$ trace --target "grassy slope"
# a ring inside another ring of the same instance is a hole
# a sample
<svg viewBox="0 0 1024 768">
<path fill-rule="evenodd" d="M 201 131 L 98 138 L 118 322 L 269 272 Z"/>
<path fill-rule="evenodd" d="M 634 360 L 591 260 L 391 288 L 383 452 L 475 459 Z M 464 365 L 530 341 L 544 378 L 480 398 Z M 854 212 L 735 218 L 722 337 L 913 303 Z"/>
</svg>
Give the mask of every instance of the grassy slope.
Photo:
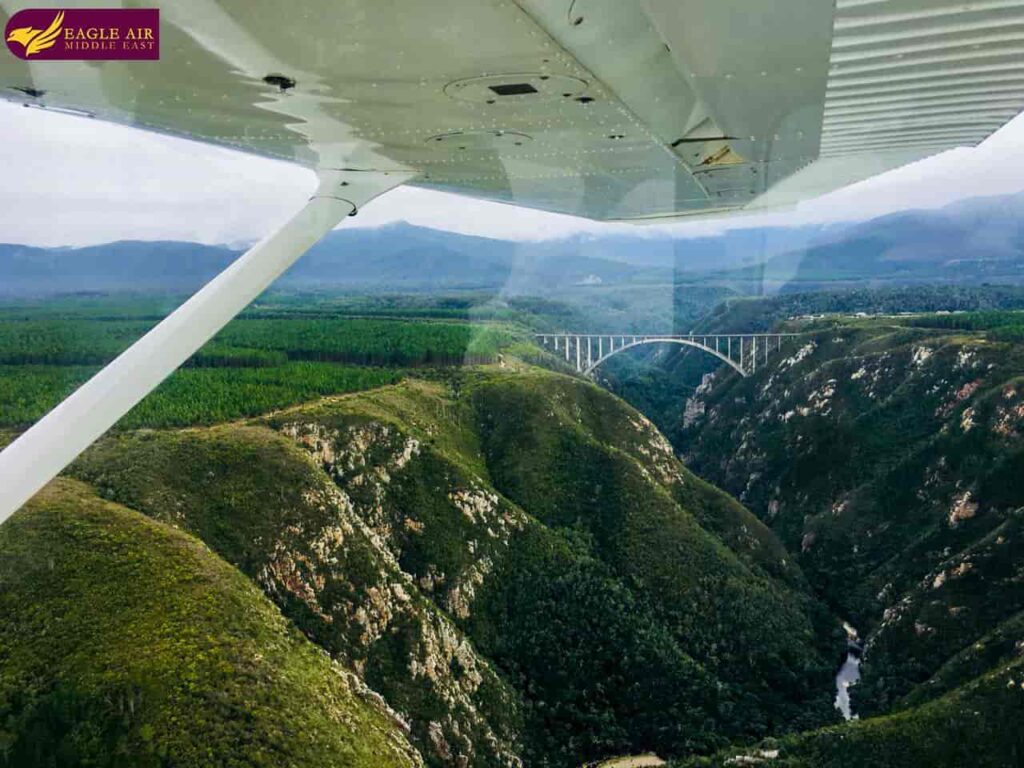
<svg viewBox="0 0 1024 768">
<path fill-rule="evenodd" d="M 729 737 L 769 733 L 800 713 L 813 725 L 827 719 L 830 661 L 815 650 L 801 578 L 770 533 L 732 500 L 695 480 L 674 461 L 665 441 L 637 413 L 592 386 L 544 372 L 503 373 L 474 371 L 439 384 L 414 381 L 287 410 L 252 426 L 119 435 L 96 446 L 73 470 L 108 495 L 196 533 L 225 558 L 251 574 L 315 642 L 361 669 L 366 679 L 411 720 L 413 737 L 428 760 L 441 765 L 464 753 L 473 765 L 500 764 L 518 749 L 531 765 L 573 765 L 584 759 L 654 747 L 670 755 L 712 749 Z M 519 494 L 532 483 L 555 483 L 573 468 L 562 465 L 566 457 L 581 471 L 593 461 L 615 481 L 598 504 L 559 497 L 576 518 L 570 526 L 553 515 L 543 495 Z M 554 420 L 539 436 L 548 449 L 519 446 L 530 464 L 496 454 L 496 429 L 515 430 L 516 424 L 495 421 L 535 414 L 536 408 L 569 409 L 586 423 Z M 563 454 L 553 448 L 566 438 L 580 449 Z M 716 530 L 735 552 L 697 522 L 699 518 Z"/>
<path fill-rule="evenodd" d="M 87 486 L 58 480 L 0 529 L 0 724 L 1 762 L 10 765 L 250 766 L 255 765 L 354 766 L 415 765 L 418 761 L 395 722 L 353 683 L 354 678 L 335 666 L 284 621 L 277 609 L 244 578 L 191 537 L 130 510 L 98 499 Z"/>
</svg>

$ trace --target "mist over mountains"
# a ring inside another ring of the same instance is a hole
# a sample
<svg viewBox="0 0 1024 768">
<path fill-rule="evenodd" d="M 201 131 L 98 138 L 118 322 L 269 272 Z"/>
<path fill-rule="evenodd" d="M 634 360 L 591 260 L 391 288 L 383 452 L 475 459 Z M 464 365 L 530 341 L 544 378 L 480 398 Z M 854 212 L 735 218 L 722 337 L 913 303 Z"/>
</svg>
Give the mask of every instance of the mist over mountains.
<svg viewBox="0 0 1024 768">
<path fill-rule="evenodd" d="M 276 283 L 281 288 L 374 291 L 496 290 L 508 295 L 549 295 L 569 287 L 709 281 L 730 284 L 752 293 L 810 289 L 827 284 L 889 282 L 1020 282 L 1024 274 L 1024 193 L 1011 196 L 971 199 L 941 209 L 908 211 L 854 224 L 733 229 L 716 236 L 681 238 L 661 231 L 637 229 L 636 233 L 588 234 L 541 241 L 505 241 L 441 231 L 400 223 L 373 229 L 351 228 L 332 231 Z M 169 241 L 125 241 L 80 248 L 44 248 L 0 243 L 0 296 L 10 297 L 90 292 L 182 292 L 194 290 L 217 274 L 241 252 L 234 248 Z"/>
</svg>

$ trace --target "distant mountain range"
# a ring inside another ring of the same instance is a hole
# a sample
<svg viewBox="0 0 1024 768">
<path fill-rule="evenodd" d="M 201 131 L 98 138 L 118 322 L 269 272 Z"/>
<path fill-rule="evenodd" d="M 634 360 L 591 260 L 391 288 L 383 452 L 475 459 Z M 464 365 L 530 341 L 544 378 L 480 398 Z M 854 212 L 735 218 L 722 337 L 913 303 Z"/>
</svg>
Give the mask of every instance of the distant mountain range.
<svg viewBox="0 0 1024 768">
<path fill-rule="evenodd" d="M 402 223 L 374 229 L 336 230 L 327 235 L 278 281 L 278 287 L 297 289 L 324 288 L 367 291 L 413 291 L 479 289 L 502 290 L 510 295 L 543 294 L 563 286 L 617 284 L 638 280 L 671 281 L 672 273 L 668 266 L 588 256 L 589 244 L 566 240 L 531 243 L 495 240 L 429 229 Z M 44 248 L 0 244 L 0 297 L 109 291 L 190 292 L 212 278 L 241 253 L 237 249 L 184 242 L 122 242 L 79 248 Z"/>
<path fill-rule="evenodd" d="M 745 268 L 739 272 L 767 284 L 783 285 L 822 281 L 868 281 L 1020 282 L 1024 275 L 1024 193 L 1011 196 L 966 200 L 938 210 L 904 212 L 849 226 L 838 232 L 829 233 L 805 246 L 772 256 L 762 266 Z"/>
<path fill-rule="evenodd" d="M 540 241 L 504 241 L 434 230 L 401 223 L 374 229 L 342 229 L 329 233 L 278 282 L 280 288 L 366 291 L 497 290 L 508 295 L 547 295 L 572 287 L 702 280 L 725 282 L 752 293 L 840 282 L 1020 282 L 1024 274 L 1024 193 L 1012 196 L 967 200 L 939 210 L 904 212 L 856 224 L 734 229 L 714 237 L 682 238 L 639 228 L 635 234 L 583 235 Z M 120 242 L 80 248 L 44 248 L 0 244 L 0 297 L 107 291 L 181 292 L 194 290 L 220 271 L 240 253 L 237 249 L 183 242 Z"/>
</svg>

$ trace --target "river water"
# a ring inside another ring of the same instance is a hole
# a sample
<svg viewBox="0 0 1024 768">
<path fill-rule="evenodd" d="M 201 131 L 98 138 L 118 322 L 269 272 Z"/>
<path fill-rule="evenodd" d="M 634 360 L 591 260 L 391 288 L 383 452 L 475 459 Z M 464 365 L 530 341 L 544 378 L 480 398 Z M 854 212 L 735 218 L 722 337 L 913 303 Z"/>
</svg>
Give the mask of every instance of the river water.
<svg viewBox="0 0 1024 768">
<path fill-rule="evenodd" d="M 861 647 L 856 629 L 844 622 L 844 628 L 847 632 L 848 642 L 848 651 L 846 659 L 839 670 L 835 678 L 836 688 L 835 707 L 840 710 L 845 720 L 859 719 L 852 709 L 849 689 L 860 680 Z"/>
</svg>

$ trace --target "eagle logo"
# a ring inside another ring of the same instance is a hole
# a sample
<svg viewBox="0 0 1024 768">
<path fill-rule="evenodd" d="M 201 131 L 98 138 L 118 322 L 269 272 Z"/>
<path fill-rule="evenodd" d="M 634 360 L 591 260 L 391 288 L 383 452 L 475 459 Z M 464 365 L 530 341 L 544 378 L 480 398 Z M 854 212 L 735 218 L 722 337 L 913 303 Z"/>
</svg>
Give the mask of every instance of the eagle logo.
<svg viewBox="0 0 1024 768">
<path fill-rule="evenodd" d="M 64 12 L 60 11 L 46 30 L 41 30 L 30 27 L 23 27 L 11 30 L 7 38 L 7 42 L 17 42 L 23 46 L 26 58 L 30 56 L 52 47 L 55 43 L 60 34 L 64 19 Z"/>
</svg>

